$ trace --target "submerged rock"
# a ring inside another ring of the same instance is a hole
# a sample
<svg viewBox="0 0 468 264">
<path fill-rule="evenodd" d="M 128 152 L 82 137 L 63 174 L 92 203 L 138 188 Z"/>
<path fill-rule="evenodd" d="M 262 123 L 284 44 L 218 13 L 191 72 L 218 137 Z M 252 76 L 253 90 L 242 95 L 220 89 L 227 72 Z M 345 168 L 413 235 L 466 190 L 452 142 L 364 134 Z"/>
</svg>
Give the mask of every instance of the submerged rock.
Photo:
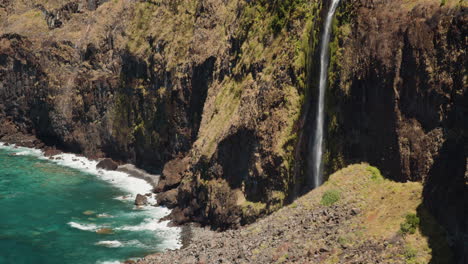
<svg viewBox="0 0 468 264">
<path fill-rule="evenodd" d="M 102 160 L 95 166 L 98 168 L 108 170 L 116 170 L 118 168 L 118 164 L 114 161 L 112 159 L 106 158 Z"/>
<path fill-rule="evenodd" d="M 113 234 L 113 230 L 110 228 L 102 228 L 100 229 L 99 229 L 95 232 L 98 234 Z"/>
</svg>

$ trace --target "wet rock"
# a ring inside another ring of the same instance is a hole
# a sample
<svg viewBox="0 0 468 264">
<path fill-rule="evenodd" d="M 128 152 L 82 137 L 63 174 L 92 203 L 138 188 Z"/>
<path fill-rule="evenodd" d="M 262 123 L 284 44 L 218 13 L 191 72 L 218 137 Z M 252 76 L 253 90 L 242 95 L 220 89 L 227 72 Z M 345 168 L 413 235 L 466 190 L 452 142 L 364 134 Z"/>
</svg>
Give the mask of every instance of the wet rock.
<svg viewBox="0 0 468 264">
<path fill-rule="evenodd" d="M 113 234 L 113 230 L 110 228 L 102 228 L 100 229 L 99 229 L 95 232 L 98 234 Z"/>
<path fill-rule="evenodd" d="M 108 170 L 116 170 L 118 168 L 118 164 L 111 159 L 107 158 L 106 158 L 102 160 L 96 165 L 96 169 L 97 168 Z"/>
<path fill-rule="evenodd" d="M 140 206 L 147 205 L 148 203 L 148 198 L 146 196 L 139 194 L 137 194 L 135 201 L 135 205 Z"/>
<path fill-rule="evenodd" d="M 49 157 L 57 155 L 62 153 L 61 151 L 54 148 L 47 148 L 44 152 L 44 156 Z"/>
<path fill-rule="evenodd" d="M 95 212 L 90 210 L 86 210 L 88 211 L 84 211 L 83 214 L 86 215 L 91 215 L 95 214 Z"/>
</svg>

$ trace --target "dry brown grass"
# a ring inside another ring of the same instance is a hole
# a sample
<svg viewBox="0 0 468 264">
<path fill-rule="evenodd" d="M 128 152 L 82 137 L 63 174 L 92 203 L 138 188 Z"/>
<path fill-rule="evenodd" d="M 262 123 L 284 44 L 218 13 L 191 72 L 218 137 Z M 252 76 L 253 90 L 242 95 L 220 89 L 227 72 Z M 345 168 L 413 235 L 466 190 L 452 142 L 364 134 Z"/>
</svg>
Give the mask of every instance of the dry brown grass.
<svg viewBox="0 0 468 264">
<path fill-rule="evenodd" d="M 331 175 L 328 181 L 319 188 L 314 190 L 291 205 L 294 208 L 298 206 L 311 209 L 320 206 L 320 201 L 324 193 L 329 190 L 340 190 L 340 199 L 337 204 L 355 206 L 361 212 L 351 225 L 358 231 L 349 233 L 346 239 L 349 243 L 358 244 L 367 239 L 379 241 L 390 240 L 396 236 L 400 236 L 400 224 L 405 220 L 405 216 L 409 213 L 417 213 L 421 220 L 422 225 L 426 225 L 429 232 L 438 233 L 436 239 L 440 239 L 440 247 L 447 252 L 447 246 L 440 229 L 432 217 L 427 212 L 421 213 L 422 204 L 422 184 L 418 182 L 399 183 L 383 178 L 372 179 L 368 164 L 358 164 L 350 166 Z M 405 246 L 411 251 L 417 252 L 415 256 L 408 260 L 408 263 L 428 263 L 432 256 L 432 250 L 429 244 L 429 238 L 418 228 L 414 234 L 403 235 Z"/>
</svg>

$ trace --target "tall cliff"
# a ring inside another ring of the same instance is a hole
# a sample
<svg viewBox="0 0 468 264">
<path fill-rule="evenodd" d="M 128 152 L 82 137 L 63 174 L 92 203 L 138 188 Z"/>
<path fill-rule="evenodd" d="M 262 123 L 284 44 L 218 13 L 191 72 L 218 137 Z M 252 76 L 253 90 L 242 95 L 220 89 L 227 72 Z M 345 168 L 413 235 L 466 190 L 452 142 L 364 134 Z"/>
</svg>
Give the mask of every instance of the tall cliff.
<svg viewBox="0 0 468 264">
<path fill-rule="evenodd" d="M 157 190 L 160 194 L 160 202 L 172 208 L 175 221 L 181 223 L 192 220 L 222 228 L 248 223 L 279 208 L 302 193 L 308 174 L 304 159 L 311 149 L 308 138 L 312 136 L 318 71 L 318 44 L 328 1 L 308 0 L 269 1 L 217 0 L 154 0 L 140 1 L 2 0 L 0 6 L 0 139 L 13 142 L 24 141 L 20 134 L 32 134 L 46 144 L 93 157 L 108 156 L 124 162 L 131 162 L 149 170 L 163 172 Z M 400 181 L 424 181 L 424 202 L 451 233 L 455 244 L 460 247 L 466 239 L 467 147 L 466 49 L 467 21 L 466 2 L 456 0 L 394 0 L 351 0 L 342 2 L 334 23 L 327 97 L 326 174 L 351 163 L 366 161 L 381 168 L 385 176 Z"/>
<path fill-rule="evenodd" d="M 335 24 L 335 38 L 332 48 L 333 57 L 330 69 L 330 87 L 327 98 L 328 102 L 328 151 L 327 160 L 329 173 L 347 162 L 366 161 L 382 169 L 385 175 L 397 181 L 422 181 L 424 185 L 424 203 L 449 231 L 453 244 L 459 246 L 459 252 L 466 250 L 468 219 L 465 211 L 468 206 L 467 166 L 468 138 L 467 56 L 466 52 L 468 28 L 467 4 L 462 1 L 414 1 L 404 3 L 400 1 L 355 1 L 344 4 Z"/>
</svg>

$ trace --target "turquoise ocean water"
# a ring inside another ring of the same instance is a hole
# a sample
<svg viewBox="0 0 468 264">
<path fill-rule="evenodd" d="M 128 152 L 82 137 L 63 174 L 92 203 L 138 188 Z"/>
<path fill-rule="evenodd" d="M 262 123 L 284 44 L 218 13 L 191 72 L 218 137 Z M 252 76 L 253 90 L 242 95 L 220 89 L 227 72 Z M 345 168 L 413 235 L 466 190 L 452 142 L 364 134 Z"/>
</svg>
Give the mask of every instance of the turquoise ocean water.
<svg viewBox="0 0 468 264">
<path fill-rule="evenodd" d="M 31 149 L 0 146 L 0 263 L 68 264 L 83 263 L 112 263 L 138 257 L 167 249 L 174 249 L 180 247 L 178 228 L 169 228 L 165 222 L 159 223 L 158 220 L 170 212 L 165 208 L 150 206 L 137 208 L 132 204 L 136 194 L 149 192 L 152 188 L 143 180 L 132 178 L 124 173 L 96 170 L 94 161 L 68 154 L 60 154 L 57 160 L 52 161 L 43 157 L 40 151 Z"/>
</svg>

